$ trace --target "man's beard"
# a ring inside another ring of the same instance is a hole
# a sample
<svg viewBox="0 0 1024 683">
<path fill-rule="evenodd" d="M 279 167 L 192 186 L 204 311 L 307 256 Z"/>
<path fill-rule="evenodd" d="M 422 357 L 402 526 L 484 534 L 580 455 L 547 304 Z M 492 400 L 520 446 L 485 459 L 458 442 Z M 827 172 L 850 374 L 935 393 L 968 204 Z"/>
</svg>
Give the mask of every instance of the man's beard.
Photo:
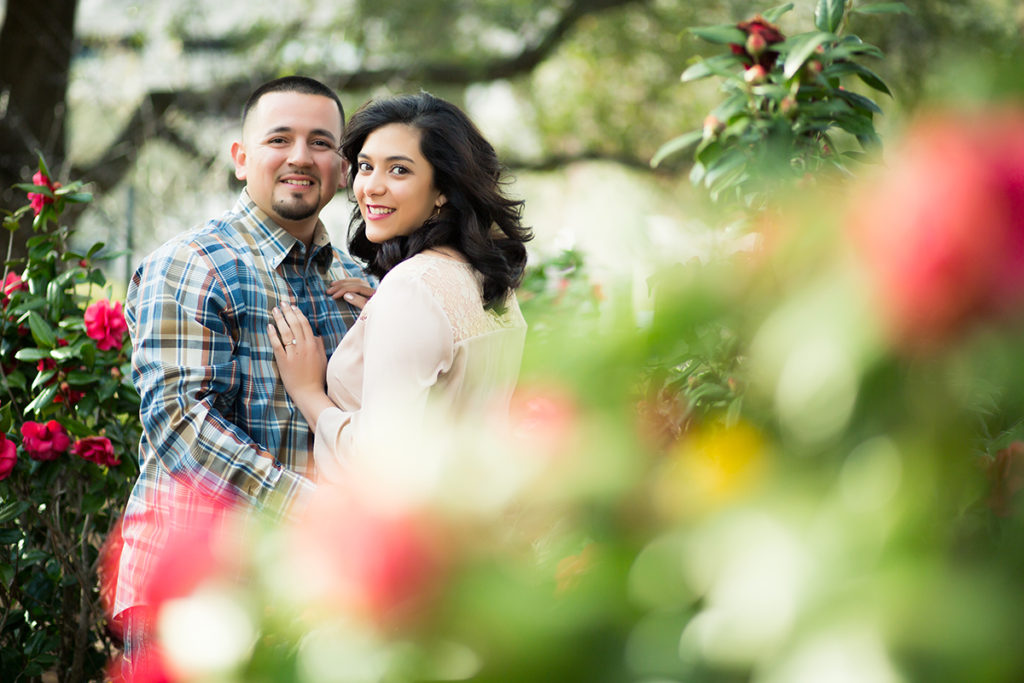
<svg viewBox="0 0 1024 683">
<path fill-rule="evenodd" d="M 273 208 L 276 213 L 283 219 L 293 221 L 304 220 L 316 214 L 318 207 L 315 203 L 305 203 L 300 201 L 288 200 L 279 200 L 274 203 Z"/>
</svg>

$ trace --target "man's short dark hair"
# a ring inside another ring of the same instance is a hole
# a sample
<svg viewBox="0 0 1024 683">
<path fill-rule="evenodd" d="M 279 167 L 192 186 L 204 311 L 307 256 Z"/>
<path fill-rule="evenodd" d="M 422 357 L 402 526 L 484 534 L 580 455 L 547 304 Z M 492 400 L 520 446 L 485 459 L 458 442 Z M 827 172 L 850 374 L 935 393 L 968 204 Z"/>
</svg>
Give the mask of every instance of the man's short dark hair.
<svg viewBox="0 0 1024 683">
<path fill-rule="evenodd" d="M 324 84 L 314 79 L 302 76 L 293 75 L 271 80 L 258 87 L 250 96 L 243 107 L 241 120 L 243 127 L 250 112 L 264 95 L 274 92 L 291 92 L 322 96 L 332 99 L 337 106 L 343 129 L 345 124 L 345 116 L 342 104 L 336 93 Z"/>
</svg>

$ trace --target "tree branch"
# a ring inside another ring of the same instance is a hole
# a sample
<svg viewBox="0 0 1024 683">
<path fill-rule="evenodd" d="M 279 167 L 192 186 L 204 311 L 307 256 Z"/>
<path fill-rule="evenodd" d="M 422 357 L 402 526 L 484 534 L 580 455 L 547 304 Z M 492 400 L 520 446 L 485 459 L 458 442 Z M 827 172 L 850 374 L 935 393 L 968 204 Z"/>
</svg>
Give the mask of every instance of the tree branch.
<svg viewBox="0 0 1024 683">
<path fill-rule="evenodd" d="M 508 78 L 529 72 L 550 55 L 582 17 L 631 4 L 645 4 L 651 0 L 573 0 L 547 32 L 537 41 L 511 56 L 480 60 L 427 63 L 412 61 L 383 68 L 358 70 L 327 75 L 325 83 L 338 91 L 359 90 L 386 83 L 395 82 L 425 84 L 464 84 Z M 111 190 L 129 169 L 145 141 L 154 136 L 170 139 L 175 135 L 164 119 L 170 108 L 196 116 L 222 117 L 235 115 L 249 95 L 259 84 L 277 76 L 278 72 L 268 69 L 203 90 L 188 89 L 151 92 L 143 101 L 115 141 L 101 158 L 85 166 L 72 168 L 72 177 L 86 178 L 95 183 L 96 192 Z"/>
</svg>

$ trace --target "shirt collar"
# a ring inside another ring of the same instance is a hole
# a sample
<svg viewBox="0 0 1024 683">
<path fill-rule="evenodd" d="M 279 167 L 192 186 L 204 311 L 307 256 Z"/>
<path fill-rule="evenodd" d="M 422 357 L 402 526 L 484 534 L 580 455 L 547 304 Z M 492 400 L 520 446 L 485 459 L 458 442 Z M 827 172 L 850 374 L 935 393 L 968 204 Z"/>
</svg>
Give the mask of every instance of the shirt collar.
<svg viewBox="0 0 1024 683">
<path fill-rule="evenodd" d="M 279 225 L 257 206 L 248 194 L 247 189 L 242 189 L 236 207 L 236 213 L 242 216 L 244 224 L 255 240 L 258 247 L 274 268 L 278 267 L 292 250 L 296 249 L 301 253 L 304 249 L 304 245 Z M 318 219 L 314 231 L 311 249 L 317 262 L 326 261 L 328 265 L 333 255 L 330 237 L 322 221 Z"/>
</svg>

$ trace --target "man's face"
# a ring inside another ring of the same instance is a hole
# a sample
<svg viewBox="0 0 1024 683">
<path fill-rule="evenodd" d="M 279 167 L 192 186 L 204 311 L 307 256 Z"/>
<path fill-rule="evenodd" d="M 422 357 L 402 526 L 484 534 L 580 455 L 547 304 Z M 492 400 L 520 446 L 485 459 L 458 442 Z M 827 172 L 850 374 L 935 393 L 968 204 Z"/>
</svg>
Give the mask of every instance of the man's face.
<svg viewBox="0 0 1024 683">
<path fill-rule="evenodd" d="M 335 102 L 328 97 L 292 92 L 272 92 L 263 96 L 250 111 L 244 126 L 241 143 L 235 143 L 232 148 L 236 177 L 246 181 L 247 192 L 256 205 L 284 228 L 304 232 L 311 230 L 321 210 L 345 182 L 343 159 L 337 151 L 342 133 L 341 117 Z"/>
</svg>

